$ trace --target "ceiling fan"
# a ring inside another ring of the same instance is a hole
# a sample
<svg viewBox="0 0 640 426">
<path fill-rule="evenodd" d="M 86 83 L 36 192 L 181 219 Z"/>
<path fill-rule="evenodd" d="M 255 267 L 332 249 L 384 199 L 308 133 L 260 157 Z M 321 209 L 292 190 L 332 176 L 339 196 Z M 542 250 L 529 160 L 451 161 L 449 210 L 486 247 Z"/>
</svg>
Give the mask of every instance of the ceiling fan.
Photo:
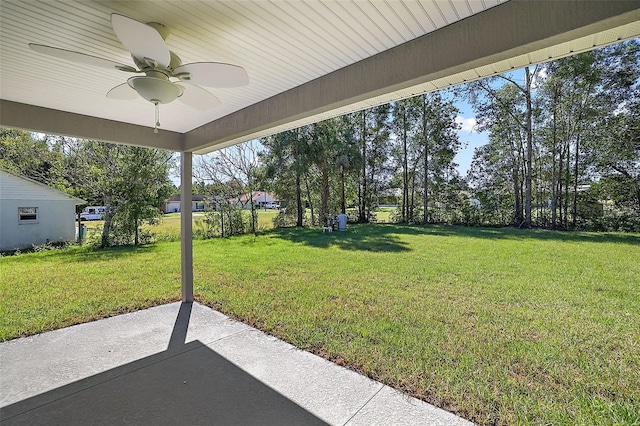
<svg viewBox="0 0 640 426">
<path fill-rule="evenodd" d="M 180 58 L 167 47 L 165 41 L 170 32 L 168 28 L 160 23 L 152 22 L 146 24 L 123 15 L 112 13 L 111 24 L 116 35 L 125 47 L 131 54 L 135 67 L 86 54 L 34 43 L 30 43 L 28 47 L 37 52 L 73 62 L 133 73 L 142 73 L 146 75 L 130 77 L 126 82 L 111 89 L 106 96 L 113 99 L 132 100 L 141 97 L 155 105 L 156 115 L 154 132 L 160 126 L 158 105 L 172 102 L 177 99 L 187 105 L 200 110 L 210 109 L 221 104 L 217 97 L 200 86 L 227 88 L 246 85 L 250 82 L 246 71 L 241 66 L 215 62 L 200 62 L 183 64 Z"/>
</svg>

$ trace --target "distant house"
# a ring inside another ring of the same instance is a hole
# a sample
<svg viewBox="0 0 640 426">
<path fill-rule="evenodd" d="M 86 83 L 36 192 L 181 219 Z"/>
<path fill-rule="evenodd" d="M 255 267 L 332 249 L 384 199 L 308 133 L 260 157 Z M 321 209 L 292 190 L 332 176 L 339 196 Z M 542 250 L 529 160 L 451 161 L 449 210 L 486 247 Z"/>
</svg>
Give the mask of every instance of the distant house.
<svg viewBox="0 0 640 426">
<path fill-rule="evenodd" d="M 180 205 L 181 201 L 181 195 L 175 195 L 168 200 L 161 209 L 165 213 L 172 213 L 181 211 Z M 205 210 L 205 206 L 206 196 L 200 195 L 192 195 L 192 211 L 196 212 Z"/>
<path fill-rule="evenodd" d="M 5 251 L 28 248 L 47 243 L 75 241 L 75 214 L 77 205 L 86 204 L 86 201 L 71 196 L 34 180 L 0 170 L 0 251 Z"/>
<path fill-rule="evenodd" d="M 279 208 L 280 206 L 279 202 L 273 193 L 262 191 L 257 191 L 250 194 L 245 194 L 241 196 L 237 199 L 231 201 L 246 209 L 250 209 L 251 205 L 250 200 L 252 200 L 254 207 L 260 209 L 270 209 Z"/>
</svg>

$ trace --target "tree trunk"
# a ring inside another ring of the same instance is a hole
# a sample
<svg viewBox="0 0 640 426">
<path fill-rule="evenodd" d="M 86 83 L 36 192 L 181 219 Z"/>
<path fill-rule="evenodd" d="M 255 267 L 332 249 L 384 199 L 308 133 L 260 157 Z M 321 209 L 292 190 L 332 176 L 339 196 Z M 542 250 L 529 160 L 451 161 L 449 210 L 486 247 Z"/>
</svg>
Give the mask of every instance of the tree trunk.
<svg viewBox="0 0 640 426">
<path fill-rule="evenodd" d="M 81 231 L 82 227 L 81 214 L 79 213 L 77 213 L 77 218 L 78 236 L 78 241 L 77 239 L 78 244 L 82 244 L 82 235 Z"/>
<path fill-rule="evenodd" d="M 525 209 L 525 222 L 528 229 L 532 224 L 532 147 L 533 143 L 532 124 L 532 111 L 531 88 L 531 84 L 533 75 L 530 74 L 528 67 L 525 67 L 526 83 L 526 136 L 527 150 L 526 154 L 525 187 L 526 194 Z"/>
<path fill-rule="evenodd" d="M 556 227 L 557 214 L 556 210 L 557 206 L 556 178 L 556 171 L 557 127 L 557 112 L 558 90 L 557 86 L 554 86 L 553 93 L 553 100 L 552 98 L 553 106 L 552 131 L 552 167 L 551 190 L 551 208 L 552 212 L 551 225 L 552 229 Z"/>
<path fill-rule="evenodd" d="M 514 163 L 512 177 L 513 181 L 515 202 L 514 205 L 514 225 L 518 227 L 522 224 L 523 220 L 521 212 L 522 212 L 521 191 L 520 181 L 518 173 L 519 166 Z"/>
<path fill-rule="evenodd" d="M 378 191 L 377 184 L 376 186 L 375 179 L 376 176 L 375 171 L 376 173 L 375 167 L 371 167 L 370 173 L 369 180 L 373 186 L 372 190 L 371 191 L 370 190 L 371 194 L 369 197 L 368 202 L 369 207 L 371 207 L 374 203 L 374 196 L 376 197 L 375 200 L 375 204 L 379 203 L 379 198 L 377 197 Z M 368 210 L 366 220 L 369 221 L 370 219 L 370 214 Z"/>
<path fill-rule="evenodd" d="M 111 198 L 110 196 L 105 196 L 105 214 L 103 227 L 101 239 L 101 247 L 107 247 L 109 244 L 109 236 L 112 220 L 115 213 L 112 209 Z"/>
<path fill-rule="evenodd" d="M 366 167 L 367 160 L 366 141 L 366 111 L 362 111 L 361 136 L 362 175 L 362 181 L 360 186 L 361 192 L 359 195 L 359 204 L 360 208 L 359 215 L 359 222 L 363 223 L 367 221 L 367 213 L 366 215 L 367 205 L 366 201 L 367 197 L 367 190 Z"/>
<path fill-rule="evenodd" d="M 325 224 L 328 218 L 329 214 L 329 174 L 326 159 L 323 159 L 321 166 L 321 206 L 320 219 L 322 224 Z"/>
<path fill-rule="evenodd" d="M 403 222 L 407 222 L 409 214 L 408 213 L 408 203 L 409 199 L 408 190 L 408 164 L 407 131 L 407 113 L 406 108 L 403 108 L 403 117 L 402 121 L 403 125 L 403 133 L 402 137 L 403 145 L 403 197 L 402 220 Z"/>
<path fill-rule="evenodd" d="M 570 151 L 568 139 L 567 138 L 566 147 L 566 162 L 565 179 L 565 183 L 564 188 L 565 186 L 564 213 L 564 229 L 568 229 L 568 215 L 569 195 L 570 173 Z"/>
<path fill-rule="evenodd" d="M 250 205 L 251 223 L 251 229 L 253 234 L 257 236 L 256 225 L 256 217 L 255 206 L 253 200 L 253 193 L 252 189 L 249 189 L 249 201 Z"/>
<path fill-rule="evenodd" d="M 346 210 L 345 189 L 345 180 L 344 167 L 340 166 L 341 189 L 341 212 L 342 214 L 346 214 Z"/>
<path fill-rule="evenodd" d="M 303 227 L 303 209 L 302 202 L 301 189 L 300 174 L 296 171 L 295 185 L 297 212 L 297 216 L 296 227 Z"/>
<path fill-rule="evenodd" d="M 557 207 L 559 215 L 557 224 L 562 228 L 564 222 L 563 207 L 564 205 L 562 196 L 563 194 L 563 186 L 564 166 L 565 148 L 564 150 L 564 143 L 560 150 L 560 153 L 558 161 L 558 174 L 557 178 L 558 180 L 558 189 L 556 195 L 557 203 Z"/>
<path fill-rule="evenodd" d="M 579 159 L 580 139 L 580 133 L 577 134 L 576 141 L 576 146 L 574 166 L 574 180 L 573 195 L 572 218 L 572 225 L 575 230 L 577 223 L 577 204 L 578 182 Z"/>
<path fill-rule="evenodd" d="M 312 203 L 311 193 L 308 181 L 308 177 L 309 176 L 305 175 L 305 182 L 307 197 L 308 203 L 310 208 L 311 218 L 311 225 L 314 226 L 316 225 L 313 202 Z"/>
<path fill-rule="evenodd" d="M 422 98 L 423 103 L 422 104 L 423 109 L 422 111 L 423 129 L 422 127 L 424 150 L 424 183 L 423 216 L 423 222 L 426 223 L 428 222 L 428 183 L 429 161 L 429 149 L 427 137 L 427 130 L 426 107 L 426 95 L 423 95 Z"/>
</svg>

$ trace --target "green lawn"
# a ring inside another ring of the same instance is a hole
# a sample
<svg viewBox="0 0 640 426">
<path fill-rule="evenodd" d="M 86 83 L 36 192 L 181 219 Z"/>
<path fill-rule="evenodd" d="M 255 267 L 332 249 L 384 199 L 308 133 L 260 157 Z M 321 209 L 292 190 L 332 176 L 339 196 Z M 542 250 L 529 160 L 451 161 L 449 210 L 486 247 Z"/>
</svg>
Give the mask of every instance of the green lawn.
<svg viewBox="0 0 640 426">
<path fill-rule="evenodd" d="M 179 240 L 181 231 L 180 213 L 171 213 L 162 216 L 158 224 L 151 226 L 145 225 L 143 229 L 149 229 L 154 235 L 154 241 L 172 241 Z M 269 209 L 271 210 L 257 210 L 258 216 L 258 230 L 263 231 L 273 229 L 273 220 L 278 214 L 277 210 Z M 99 241 L 99 232 L 104 223 L 103 221 L 87 221 L 82 223 L 87 227 L 88 235 L 88 242 Z M 192 222 L 194 231 L 203 228 L 204 213 L 200 212 L 194 212 Z M 245 211 L 245 214 L 250 215 L 250 211 Z"/>
<path fill-rule="evenodd" d="M 194 242 L 195 297 L 200 301 L 306 349 L 477 422 L 487 424 L 640 424 L 640 235 L 569 233 L 433 226 L 351 225 L 346 233 L 323 234 L 317 229 L 271 231 L 262 235 Z M 84 249 L 28 254 L 0 259 L 3 284 L 0 288 L 0 339 L 4 340 L 111 314 L 173 300 L 179 295 L 179 243 L 163 243 L 155 246 L 94 251 Z"/>
</svg>

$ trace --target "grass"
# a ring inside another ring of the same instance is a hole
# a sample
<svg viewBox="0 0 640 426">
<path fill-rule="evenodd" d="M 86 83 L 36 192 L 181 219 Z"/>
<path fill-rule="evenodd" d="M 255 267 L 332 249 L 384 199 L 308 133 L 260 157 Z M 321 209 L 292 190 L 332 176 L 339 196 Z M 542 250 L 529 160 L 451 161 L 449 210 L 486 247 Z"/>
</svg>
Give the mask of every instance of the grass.
<svg viewBox="0 0 640 426">
<path fill-rule="evenodd" d="M 151 231 L 154 235 L 154 241 L 176 241 L 180 239 L 181 230 L 180 213 L 171 213 L 162 216 L 158 224 L 150 226 L 146 225 L 143 228 Z M 274 229 L 273 220 L 278 214 L 278 210 L 257 210 L 258 216 L 258 230 L 263 231 Z M 99 233 L 105 221 L 87 221 L 82 223 L 87 227 L 88 237 L 88 241 L 99 240 Z M 194 212 L 192 222 L 194 231 L 201 229 L 205 226 L 203 222 L 204 217 L 204 213 Z M 250 214 L 250 211 L 245 211 L 246 216 Z"/>
<path fill-rule="evenodd" d="M 161 246 L 129 247 L 100 250 L 75 247 L 64 250 L 56 250 L 0 258 L 0 273 L 2 280 L 0 287 L 0 341 L 24 335 L 28 335 L 168 302 L 180 300 L 180 259 L 179 242 Z"/>
<path fill-rule="evenodd" d="M 313 229 L 271 231 L 256 238 L 252 236 L 194 242 L 195 289 L 198 300 L 304 348 L 482 424 L 640 424 L 640 235 L 569 233 L 430 226 L 364 225 L 350 227 L 346 233 L 323 234 Z M 4 286 L 0 286 L 0 338 L 4 340 L 132 309 L 174 300 L 179 293 L 179 243 L 165 243 L 150 247 L 94 251 L 84 250 L 38 253 L 0 259 Z"/>
</svg>

